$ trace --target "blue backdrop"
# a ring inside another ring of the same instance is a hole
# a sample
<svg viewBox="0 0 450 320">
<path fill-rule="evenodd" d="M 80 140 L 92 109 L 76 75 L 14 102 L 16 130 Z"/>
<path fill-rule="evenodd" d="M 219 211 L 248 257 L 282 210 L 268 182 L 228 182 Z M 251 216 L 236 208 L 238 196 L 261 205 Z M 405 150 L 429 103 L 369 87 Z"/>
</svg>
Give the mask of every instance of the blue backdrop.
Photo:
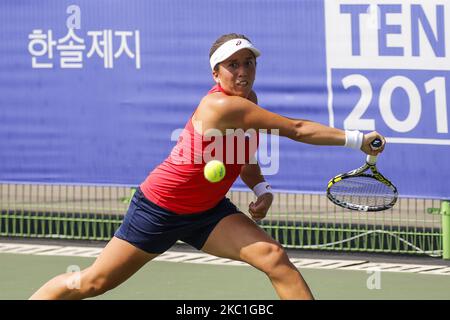
<svg viewBox="0 0 450 320">
<path fill-rule="evenodd" d="M 167 156 L 174 144 L 170 136 L 175 129 L 182 128 L 202 97 L 213 84 L 208 59 L 209 48 L 218 36 L 232 32 L 245 33 L 262 52 L 258 62 L 255 89 L 262 107 L 289 117 L 308 119 L 342 128 L 378 131 L 388 137 L 389 143 L 379 161 L 379 169 L 397 184 L 400 194 L 406 196 L 450 198 L 449 180 L 450 136 L 448 132 L 449 64 L 450 5 L 442 1 L 394 1 L 388 6 L 385 1 L 370 1 L 326 0 L 283 0 L 213 1 L 209 0 L 59 1 L 0 1 L 0 167 L 0 181 L 65 183 L 138 184 Z M 365 157 L 361 152 L 339 147 L 316 147 L 280 138 L 279 160 L 273 155 L 267 167 L 280 168 L 266 178 L 277 189 L 306 192 L 323 192 L 330 177 L 360 165 Z M 234 187 L 244 187 L 239 179 Z"/>
</svg>

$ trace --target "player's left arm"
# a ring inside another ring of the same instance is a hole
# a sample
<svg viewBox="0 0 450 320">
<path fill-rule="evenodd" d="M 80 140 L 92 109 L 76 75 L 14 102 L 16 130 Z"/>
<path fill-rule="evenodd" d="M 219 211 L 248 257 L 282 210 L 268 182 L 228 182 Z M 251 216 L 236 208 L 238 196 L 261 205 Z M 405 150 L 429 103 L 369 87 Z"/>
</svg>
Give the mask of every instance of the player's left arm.
<svg viewBox="0 0 450 320">
<path fill-rule="evenodd" d="M 257 184 L 265 181 L 264 176 L 262 175 L 260 167 L 258 163 L 252 164 L 254 163 L 243 164 L 240 174 L 240 176 L 242 180 L 249 188 L 253 190 L 253 189 Z"/>
<path fill-rule="evenodd" d="M 265 181 L 264 177 L 261 172 L 260 165 L 255 161 L 251 161 L 254 163 L 244 164 L 241 170 L 240 176 L 243 182 L 252 190 L 258 184 Z M 258 220 L 263 219 L 266 215 L 272 203 L 273 199 L 272 193 L 266 193 L 257 198 L 255 203 L 251 202 L 249 205 L 249 212 L 254 220 Z M 258 99 L 256 93 L 252 90 L 247 98 L 247 99 L 256 104 L 258 103 Z"/>
<path fill-rule="evenodd" d="M 261 182 L 264 182 L 265 180 L 261 172 L 260 166 L 254 157 L 248 164 L 244 164 L 241 170 L 240 176 L 243 181 L 249 188 L 253 190 L 254 186 Z M 258 103 L 258 99 L 256 94 L 253 89 L 248 95 L 247 99 L 256 104 Z"/>
<path fill-rule="evenodd" d="M 249 205 L 249 212 L 253 219 L 256 221 L 263 219 L 267 214 L 273 201 L 273 193 L 264 193 L 257 198 L 256 202 L 251 202 Z M 243 182 L 252 190 L 258 184 L 265 181 L 264 176 L 262 175 L 260 167 L 258 163 L 243 164 L 241 171 L 240 176 Z"/>
</svg>

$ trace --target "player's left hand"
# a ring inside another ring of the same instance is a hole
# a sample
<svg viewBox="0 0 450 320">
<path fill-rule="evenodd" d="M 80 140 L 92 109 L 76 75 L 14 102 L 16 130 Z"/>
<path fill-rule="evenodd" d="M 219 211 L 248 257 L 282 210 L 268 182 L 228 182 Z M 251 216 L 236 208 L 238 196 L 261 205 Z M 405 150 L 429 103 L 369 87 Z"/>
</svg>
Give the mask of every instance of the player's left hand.
<svg viewBox="0 0 450 320">
<path fill-rule="evenodd" d="M 256 202 L 251 202 L 249 205 L 249 212 L 251 216 L 254 221 L 258 221 L 264 218 L 265 218 L 266 215 L 273 201 L 273 194 L 269 193 L 266 193 L 257 198 Z"/>
</svg>

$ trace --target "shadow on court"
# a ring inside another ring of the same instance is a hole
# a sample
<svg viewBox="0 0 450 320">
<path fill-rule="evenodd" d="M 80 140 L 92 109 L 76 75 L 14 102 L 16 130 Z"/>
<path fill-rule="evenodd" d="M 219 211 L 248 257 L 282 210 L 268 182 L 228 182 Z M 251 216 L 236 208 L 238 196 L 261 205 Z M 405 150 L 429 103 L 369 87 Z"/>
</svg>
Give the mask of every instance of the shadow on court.
<svg viewBox="0 0 450 320">
<path fill-rule="evenodd" d="M 235 299 L 257 300 L 278 299 L 267 277 L 254 268 L 245 266 L 227 266 L 166 262 L 155 261 L 149 263 L 130 279 L 119 287 L 95 299 L 131 299 L 174 300 L 192 299 L 196 300 Z M 317 299 L 450 299 L 450 276 L 382 272 L 376 280 L 373 275 L 362 271 L 324 270 L 303 269 L 301 271 Z M 78 266 L 83 269 L 93 262 L 93 258 L 27 255 L 0 253 L 0 271 L 0 300 L 19 299 L 26 299 L 41 285 L 57 274 L 63 273 L 74 266 Z"/>
</svg>

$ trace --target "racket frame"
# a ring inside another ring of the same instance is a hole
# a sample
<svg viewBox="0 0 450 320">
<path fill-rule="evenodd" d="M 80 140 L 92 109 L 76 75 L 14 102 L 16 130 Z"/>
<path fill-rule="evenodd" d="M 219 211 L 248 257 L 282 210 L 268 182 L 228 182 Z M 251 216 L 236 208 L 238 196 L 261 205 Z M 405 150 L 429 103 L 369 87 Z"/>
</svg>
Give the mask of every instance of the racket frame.
<svg viewBox="0 0 450 320">
<path fill-rule="evenodd" d="M 372 158 L 367 157 L 366 163 L 362 166 L 346 173 L 340 174 L 331 179 L 328 183 L 327 190 L 327 198 L 335 204 L 344 208 L 354 210 L 366 212 L 373 212 L 386 210 L 394 206 L 398 198 L 398 192 L 396 187 L 376 169 L 376 157 Z M 392 190 L 394 195 L 393 199 L 390 203 L 386 205 L 376 206 L 371 206 L 356 204 L 338 200 L 331 195 L 330 190 L 333 185 L 338 182 L 344 179 L 352 178 L 353 177 L 365 177 L 374 179 L 382 183 L 387 186 Z M 371 174 L 364 173 L 370 170 Z"/>
</svg>

